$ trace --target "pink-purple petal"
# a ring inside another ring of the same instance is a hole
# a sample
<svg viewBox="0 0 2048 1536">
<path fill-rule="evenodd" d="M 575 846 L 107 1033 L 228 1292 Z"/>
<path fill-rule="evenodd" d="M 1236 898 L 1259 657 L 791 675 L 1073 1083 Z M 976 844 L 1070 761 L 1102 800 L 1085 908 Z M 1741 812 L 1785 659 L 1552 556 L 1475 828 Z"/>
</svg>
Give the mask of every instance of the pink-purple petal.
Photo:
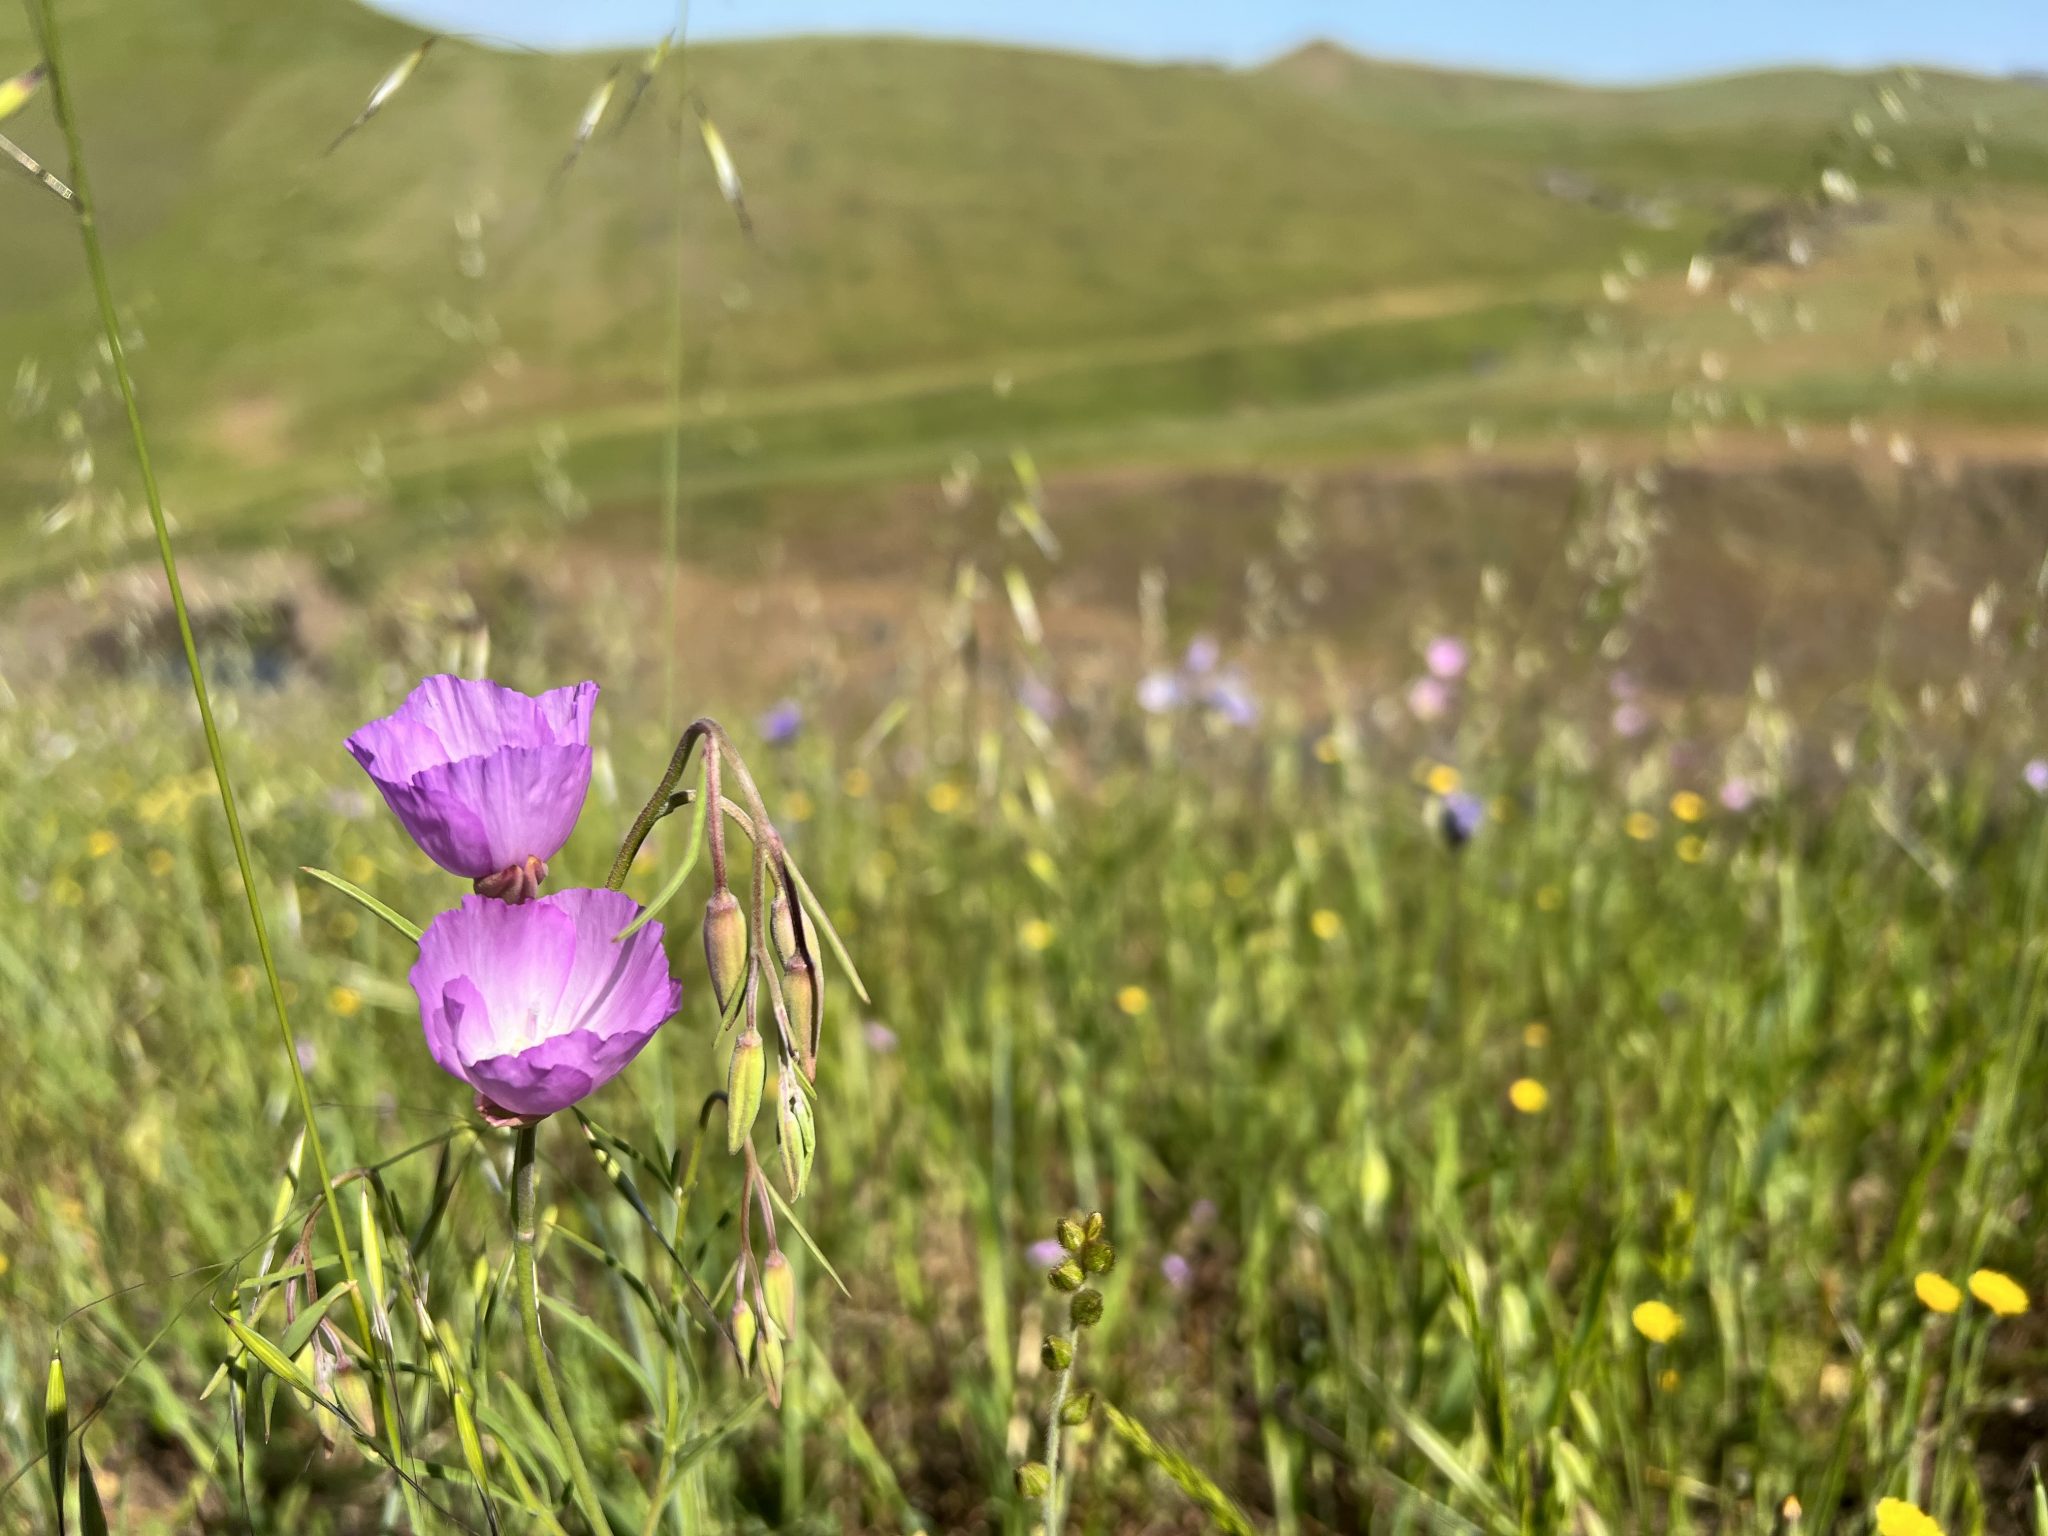
<svg viewBox="0 0 2048 1536">
<path fill-rule="evenodd" d="M 411 979 L 420 1000 L 423 1030 L 436 1063 L 474 1086 L 491 1102 L 521 1117 L 550 1114 L 587 1095 L 623 1070 L 680 1005 L 681 987 L 669 974 L 661 924 L 651 922 L 622 944 L 612 937 L 638 914 L 638 905 L 618 892 L 570 889 L 515 908 L 473 895 L 435 919 L 423 935 Z"/>
</svg>

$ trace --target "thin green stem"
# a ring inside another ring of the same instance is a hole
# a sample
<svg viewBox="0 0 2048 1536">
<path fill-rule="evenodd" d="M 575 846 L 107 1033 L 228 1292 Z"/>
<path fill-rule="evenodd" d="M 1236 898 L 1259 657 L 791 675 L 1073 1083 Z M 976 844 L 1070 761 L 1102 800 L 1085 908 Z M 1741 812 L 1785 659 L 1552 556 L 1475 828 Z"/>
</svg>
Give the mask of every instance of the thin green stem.
<svg viewBox="0 0 2048 1536">
<path fill-rule="evenodd" d="M 24 0 L 32 29 L 38 34 L 47 71 L 53 109 L 64 137 L 85 258 L 110 359 L 122 402 L 180 639 L 284 1052 L 357 1324 L 365 1349 L 375 1356 L 377 1340 L 357 1276 L 352 1251 L 289 1017 L 260 899 L 258 885 L 190 619 L 100 241 L 96 213 L 52 0 Z M 401 1432 L 388 1378 L 379 1371 L 383 1414 L 395 1466 L 403 1473 Z"/>
<path fill-rule="evenodd" d="M 1062 1526 L 1065 1502 L 1061 1497 L 1060 1467 L 1063 1435 L 1062 1415 L 1078 1358 L 1079 1328 L 1069 1328 L 1064 1336 L 1072 1355 L 1068 1368 L 1057 1373 L 1045 1430 L 1045 1453 L 1049 1479 L 1042 1503 L 1044 1536 L 1057 1536 Z"/>
<path fill-rule="evenodd" d="M 540 1329 L 538 1276 L 535 1250 L 538 1224 L 536 1150 L 537 1128 L 521 1127 L 516 1136 L 513 1173 L 515 1265 L 524 1335 L 543 1409 L 562 1450 L 574 1491 L 595 1536 L 611 1536 L 611 1531 L 548 1362 Z"/>
</svg>

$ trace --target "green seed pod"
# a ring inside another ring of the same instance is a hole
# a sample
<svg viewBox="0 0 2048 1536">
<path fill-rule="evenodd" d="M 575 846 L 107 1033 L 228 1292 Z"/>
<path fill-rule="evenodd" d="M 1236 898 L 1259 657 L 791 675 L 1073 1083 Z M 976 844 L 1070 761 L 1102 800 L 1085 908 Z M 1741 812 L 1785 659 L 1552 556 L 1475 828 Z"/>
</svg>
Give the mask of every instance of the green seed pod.
<svg viewBox="0 0 2048 1536">
<path fill-rule="evenodd" d="M 1081 1267 L 1076 1260 L 1069 1258 L 1051 1269 L 1048 1274 L 1049 1283 L 1058 1290 L 1069 1292 L 1077 1291 L 1083 1283 L 1084 1275 Z"/>
<path fill-rule="evenodd" d="M 756 1315 L 745 1297 L 741 1296 L 735 1301 L 730 1318 L 731 1332 L 743 1374 L 750 1374 L 758 1332 L 758 1323 Z"/>
<path fill-rule="evenodd" d="M 1095 1393 L 1091 1390 L 1083 1390 L 1068 1397 L 1061 1406 L 1060 1419 L 1062 1424 L 1069 1427 L 1081 1425 L 1089 1419 L 1095 1405 Z"/>
<path fill-rule="evenodd" d="M 1015 1486 L 1019 1496 L 1027 1500 L 1042 1500 L 1050 1490 L 1052 1481 L 1050 1469 L 1041 1462 L 1029 1462 L 1016 1468 L 1014 1474 Z"/>
<path fill-rule="evenodd" d="M 1101 1237 L 1105 1228 L 1105 1220 L 1102 1212 L 1098 1210 L 1090 1213 L 1083 1224 L 1084 1239 L 1093 1240 Z"/>
<path fill-rule="evenodd" d="M 796 1076 L 785 1062 L 779 1066 L 777 1084 L 777 1135 L 785 1179 L 793 1200 L 801 1200 L 814 1162 L 816 1132 L 813 1107 Z"/>
<path fill-rule="evenodd" d="M 1047 1371 L 1056 1373 L 1063 1372 L 1070 1368 L 1073 1360 L 1074 1350 L 1071 1340 L 1062 1335 L 1046 1335 L 1041 1347 L 1041 1361 Z"/>
<path fill-rule="evenodd" d="M 760 1343 L 760 1356 L 764 1379 L 772 1402 L 779 1407 L 781 1402 L 785 1368 L 785 1358 L 782 1340 L 771 1330 L 762 1336 Z"/>
<path fill-rule="evenodd" d="M 722 1017 L 731 1004 L 743 979 L 747 961 L 747 928 L 745 915 L 731 891 L 722 887 L 715 891 L 707 903 L 703 929 L 703 940 L 708 973 L 715 1001 Z"/>
<path fill-rule="evenodd" d="M 1080 1250 L 1085 1239 L 1080 1222 L 1070 1218 L 1061 1218 L 1056 1225 L 1056 1237 L 1062 1247 L 1069 1253 L 1074 1253 Z"/>
<path fill-rule="evenodd" d="M 1086 1242 L 1080 1252 L 1079 1257 L 1084 1269 L 1091 1274 L 1106 1274 L 1115 1267 L 1115 1253 L 1113 1247 L 1105 1240 L 1098 1238 Z"/>
<path fill-rule="evenodd" d="M 1099 1291 L 1090 1288 L 1076 1291 L 1070 1300 L 1070 1319 L 1077 1328 L 1090 1328 L 1098 1323 L 1103 1315 L 1104 1301 Z"/>
<path fill-rule="evenodd" d="M 794 1338 L 796 1299 L 794 1273 L 785 1255 L 778 1250 L 770 1252 L 761 1269 L 761 1283 L 768 1319 L 775 1331 L 785 1338 Z"/>
<path fill-rule="evenodd" d="M 787 891 L 779 889 L 771 902 L 771 933 L 778 958 L 786 962 L 793 955 L 798 953 L 795 922 Z"/>
<path fill-rule="evenodd" d="M 800 955 L 791 954 L 785 961 L 781 984 L 784 1003 L 795 1039 L 795 1044 L 809 1071 L 816 1054 L 820 1001 L 813 967 Z"/>
<path fill-rule="evenodd" d="M 728 1153 L 737 1155 L 748 1141 L 760 1106 L 765 1077 L 765 1059 L 762 1039 L 757 1029 L 750 1025 L 735 1043 L 729 1065 L 727 1096 Z"/>
</svg>

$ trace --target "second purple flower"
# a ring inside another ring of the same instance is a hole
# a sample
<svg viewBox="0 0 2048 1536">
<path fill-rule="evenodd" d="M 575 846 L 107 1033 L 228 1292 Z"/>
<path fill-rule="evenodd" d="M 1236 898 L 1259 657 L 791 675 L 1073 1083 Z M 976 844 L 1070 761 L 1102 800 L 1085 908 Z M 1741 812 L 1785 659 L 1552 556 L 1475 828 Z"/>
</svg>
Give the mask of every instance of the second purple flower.
<svg viewBox="0 0 2048 1536">
<path fill-rule="evenodd" d="M 423 680 L 396 713 L 362 727 L 345 743 L 411 836 L 439 867 L 474 881 L 480 893 L 515 902 L 534 898 L 547 871 L 547 863 L 565 844 L 582 808 L 591 776 L 590 724 L 599 685 L 591 681 L 533 696 L 486 681 L 442 675 Z"/>
</svg>

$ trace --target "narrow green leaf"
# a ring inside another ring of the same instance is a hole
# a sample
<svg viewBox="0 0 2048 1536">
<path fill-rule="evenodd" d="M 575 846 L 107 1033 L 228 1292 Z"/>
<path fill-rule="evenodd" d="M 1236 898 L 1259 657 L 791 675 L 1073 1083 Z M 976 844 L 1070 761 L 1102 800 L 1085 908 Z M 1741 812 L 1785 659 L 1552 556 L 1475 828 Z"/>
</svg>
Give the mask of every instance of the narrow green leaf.
<svg viewBox="0 0 2048 1536">
<path fill-rule="evenodd" d="M 786 859 L 786 865 L 797 888 L 805 910 L 825 936 L 834 955 L 862 1002 L 871 1004 L 871 998 L 844 944 L 826 912 L 793 859 Z"/>
<path fill-rule="evenodd" d="M 300 871 L 326 884 L 347 896 L 414 943 L 420 940 L 423 929 L 365 891 L 340 876 L 321 868 L 303 865 Z"/>
<path fill-rule="evenodd" d="M 339 1300 L 353 1289 L 353 1282 L 346 1282 L 324 1294 L 316 1303 L 301 1312 L 283 1336 L 279 1344 L 279 1351 L 288 1359 L 295 1360 L 308 1344 L 318 1326 Z"/>
<path fill-rule="evenodd" d="M 820 1264 L 844 1296 L 850 1297 L 850 1292 L 834 1267 L 804 1226 L 782 1194 L 771 1184 L 764 1180 L 763 1184 L 768 1190 L 777 1208 L 812 1255 Z"/>
<path fill-rule="evenodd" d="M 1143 1459 L 1161 1471 L 1208 1515 L 1217 1527 L 1233 1536 L 1258 1536 L 1255 1528 L 1246 1514 L 1216 1483 L 1184 1456 L 1158 1442 L 1144 1426 L 1106 1401 L 1101 1404 L 1105 1419 L 1120 1439 Z"/>
<path fill-rule="evenodd" d="M 602 1330 L 587 1316 L 556 1296 L 544 1295 L 540 1299 L 541 1305 L 560 1319 L 573 1331 L 581 1335 L 620 1366 L 639 1388 L 651 1411 L 658 1413 L 661 1405 L 660 1394 L 640 1363 L 633 1358 L 620 1343 Z"/>
<path fill-rule="evenodd" d="M 78 1451 L 77 1485 L 82 1536 L 108 1536 L 109 1527 L 95 1479 L 91 1473 L 84 1440 L 82 1435 Z"/>
</svg>

